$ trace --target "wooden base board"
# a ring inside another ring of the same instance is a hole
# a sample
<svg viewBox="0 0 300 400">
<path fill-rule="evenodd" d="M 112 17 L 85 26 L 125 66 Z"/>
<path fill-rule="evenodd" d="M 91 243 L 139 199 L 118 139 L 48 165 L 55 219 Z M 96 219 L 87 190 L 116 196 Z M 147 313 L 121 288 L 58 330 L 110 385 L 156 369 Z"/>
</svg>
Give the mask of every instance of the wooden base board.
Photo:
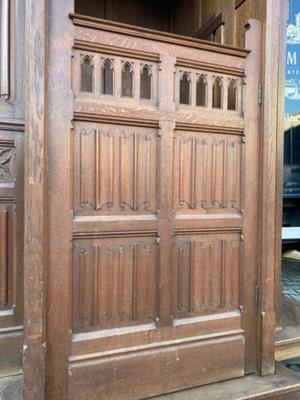
<svg viewBox="0 0 300 400">
<path fill-rule="evenodd" d="M 242 378 L 234 379 L 189 390 L 182 391 L 175 393 L 151 398 L 151 400 L 300 400 L 300 378 L 296 377 L 292 372 L 282 365 L 278 363 L 275 375 L 264 377 L 253 375 Z M 0 398 L 5 395 L 7 400 L 22 400 L 22 390 L 23 380 L 22 375 L 13 377 L 0 379 Z"/>
<path fill-rule="evenodd" d="M 282 361 L 292 359 L 300 356 L 300 328 L 299 324 L 294 326 L 290 326 L 283 328 L 276 333 L 275 353 L 275 357 L 277 361 Z"/>
<path fill-rule="evenodd" d="M 250 375 L 245 377 L 218 383 L 157 397 L 152 397 L 152 400 L 238 400 L 300 400 L 300 378 L 280 363 L 276 365 L 276 374 L 263 377 L 255 375 Z"/>
<path fill-rule="evenodd" d="M 206 341 L 168 347 L 164 349 L 150 350 L 138 353 L 113 355 L 113 357 L 81 362 L 71 363 L 69 371 L 69 400 L 139 400 L 162 393 L 172 392 L 181 388 L 186 388 L 198 385 L 203 385 L 220 380 L 230 379 L 244 375 L 244 338 L 238 334 L 237 337 Z"/>
</svg>

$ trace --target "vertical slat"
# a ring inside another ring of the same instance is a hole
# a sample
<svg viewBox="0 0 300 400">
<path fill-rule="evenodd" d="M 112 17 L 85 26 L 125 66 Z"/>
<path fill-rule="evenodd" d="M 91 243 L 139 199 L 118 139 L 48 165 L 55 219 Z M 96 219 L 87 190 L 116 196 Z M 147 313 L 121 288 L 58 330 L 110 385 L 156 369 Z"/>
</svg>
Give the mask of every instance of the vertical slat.
<svg viewBox="0 0 300 400">
<path fill-rule="evenodd" d="M 229 110 L 228 109 L 228 90 L 229 78 L 225 77 L 222 77 L 223 93 L 223 97 L 222 102 L 223 100 L 222 109 L 225 111 Z"/>
<path fill-rule="evenodd" d="M 93 309 L 93 323 L 95 326 L 98 322 L 99 308 L 99 273 L 98 269 L 99 263 L 99 246 L 95 246 L 93 249 L 94 255 L 93 253 L 94 259 L 94 266 L 93 270 L 94 274 L 93 278 L 94 286 L 94 290 Z"/>
<path fill-rule="evenodd" d="M 132 257 L 133 268 L 132 269 L 132 320 L 135 321 L 137 317 L 137 282 L 138 284 L 137 275 L 137 255 L 138 257 L 137 250 L 137 244 L 133 244 Z"/>
<path fill-rule="evenodd" d="M 115 96 L 117 98 L 121 98 L 121 59 L 117 57 L 115 57 L 114 66 L 114 78 Z"/>
<path fill-rule="evenodd" d="M 9 18 L 10 20 L 9 11 L 10 0 L 0 0 L 0 98 L 8 99 L 10 95 L 10 79 L 9 74 L 10 68 L 9 51 L 10 45 L 9 40 L 10 42 L 10 37 L 9 33 L 10 27 Z"/>
<path fill-rule="evenodd" d="M 191 103 L 192 107 L 195 107 L 196 105 L 196 98 L 197 80 L 197 76 L 195 72 L 191 72 L 191 81 L 190 85 L 191 95 Z"/>
<path fill-rule="evenodd" d="M 207 107 L 210 111 L 212 108 L 213 90 L 213 76 L 211 74 L 207 74 Z"/>
<path fill-rule="evenodd" d="M 6 307 L 8 300 L 8 210 L 5 209 L 0 211 L 0 307 Z"/>
</svg>

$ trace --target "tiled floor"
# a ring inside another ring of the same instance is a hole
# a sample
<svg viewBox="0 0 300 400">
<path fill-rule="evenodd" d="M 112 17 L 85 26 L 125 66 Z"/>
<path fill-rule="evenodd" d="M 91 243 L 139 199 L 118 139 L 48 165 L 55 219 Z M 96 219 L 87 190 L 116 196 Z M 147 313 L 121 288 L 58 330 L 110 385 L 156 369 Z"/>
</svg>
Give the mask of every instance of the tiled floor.
<svg viewBox="0 0 300 400">
<path fill-rule="evenodd" d="M 18 375 L 16 376 L 15 376 L 0 378 L 0 400 L 22 400 L 23 396 L 22 389 L 23 379 L 22 375 Z"/>
<path fill-rule="evenodd" d="M 283 260 L 282 269 L 282 280 L 283 294 L 287 297 L 296 301 L 300 302 L 300 261 L 287 260 Z"/>
</svg>

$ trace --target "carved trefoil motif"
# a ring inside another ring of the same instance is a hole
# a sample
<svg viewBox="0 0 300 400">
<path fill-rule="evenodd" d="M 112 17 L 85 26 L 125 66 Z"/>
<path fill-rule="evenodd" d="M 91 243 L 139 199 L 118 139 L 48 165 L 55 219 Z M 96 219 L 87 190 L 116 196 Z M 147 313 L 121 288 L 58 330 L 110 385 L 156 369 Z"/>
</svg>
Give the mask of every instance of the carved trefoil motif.
<svg viewBox="0 0 300 400">
<path fill-rule="evenodd" d="M 7 184 L 14 184 L 14 183 L 13 160 L 15 156 L 15 152 L 14 143 L 13 141 L 6 141 L 0 140 L 0 184 L 5 184 L 7 187 Z"/>
</svg>

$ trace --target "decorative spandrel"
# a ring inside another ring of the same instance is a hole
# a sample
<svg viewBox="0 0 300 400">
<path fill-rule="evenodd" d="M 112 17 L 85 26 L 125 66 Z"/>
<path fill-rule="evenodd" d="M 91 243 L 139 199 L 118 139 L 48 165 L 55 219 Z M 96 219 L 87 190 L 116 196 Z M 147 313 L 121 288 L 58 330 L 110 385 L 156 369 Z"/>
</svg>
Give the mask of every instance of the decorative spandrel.
<svg viewBox="0 0 300 400">
<path fill-rule="evenodd" d="M 93 59 L 89 56 L 85 55 L 87 56 L 82 56 L 81 62 L 80 73 L 81 73 L 80 88 L 81 91 L 84 92 L 92 93 L 93 91 L 94 70 Z"/>
<path fill-rule="evenodd" d="M 228 104 L 227 106 L 228 110 L 233 110 L 233 111 L 237 110 L 237 85 L 235 80 L 233 79 L 231 79 L 228 86 Z"/>
<path fill-rule="evenodd" d="M 121 93 L 122 97 L 133 97 L 133 86 L 134 74 L 132 64 L 128 63 L 130 62 L 125 62 L 122 68 L 121 79 Z"/>
<path fill-rule="evenodd" d="M 114 93 L 114 75 L 113 64 L 111 60 L 107 59 L 105 59 L 103 63 L 102 70 L 102 94 L 111 95 L 115 94 Z"/>
<path fill-rule="evenodd" d="M 142 99 L 151 100 L 152 96 L 152 76 L 151 69 L 148 65 L 144 65 L 142 68 L 140 79 L 140 98 Z"/>
<path fill-rule="evenodd" d="M 16 153 L 15 144 L 13 140 L 4 140 L 0 139 L 0 184 L 5 186 L 10 187 L 14 185 L 15 179 L 15 166 L 16 168 L 15 161 Z"/>
<path fill-rule="evenodd" d="M 180 82 L 180 95 L 179 93 L 180 99 L 179 101 L 181 105 L 182 104 L 189 105 L 191 102 L 191 86 L 190 77 L 188 73 L 184 72 L 181 77 Z"/>
<path fill-rule="evenodd" d="M 196 106 L 207 107 L 207 96 L 208 92 L 207 87 L 207 81 L 204 75 L 200 75 L 197 80 L 196 95 Z"/>
<path fill-rule="evenodd" d="M 218 109 L 224 108 L 223 107 L 223 85 L 222 81 L 220 77 L 216 77 L 214 80 L 213 84 L 213 88 L 212 93 L 213 97 L 212 104 L 213 108 Z"/>
</svg>

